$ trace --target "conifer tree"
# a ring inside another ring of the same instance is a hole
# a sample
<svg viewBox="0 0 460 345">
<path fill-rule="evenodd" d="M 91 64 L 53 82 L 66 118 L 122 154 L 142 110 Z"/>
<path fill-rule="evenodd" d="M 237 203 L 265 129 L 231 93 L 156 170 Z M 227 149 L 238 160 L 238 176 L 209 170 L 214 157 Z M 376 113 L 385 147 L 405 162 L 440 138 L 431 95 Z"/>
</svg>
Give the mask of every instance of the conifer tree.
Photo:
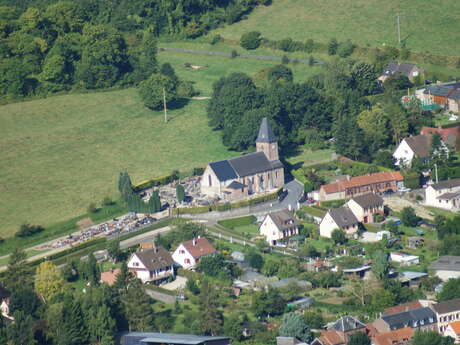
<svg viewBox="0 0 460 345">
<path fill-rule="evenodd" d="M 60 325 L 61 331 L 56 333 L 58 338 L 55 341 L 57 345 L 80 345 L 85 344 L 88 338 L 88 334 L 84 320 L 81 306 L 79 301 L 72 296 L 66 296 L 63 307 L 62 312 L 62 319 Z"/>
<path fill-rule="evenodd" d="M 128 321 L 130 331 L 148 331 L 153 329 L 154 325 L 154 317 L 153 310 L 150 304 L 150 297 L 145 293 L 144 288 L 139 280 L 135 280 L 127 287 L 127 293 L 123 296 L 123 300 L 126 318 Z"/>
<path fill-rule="evenodd" d="M 18 311 L 13 314 L 14 321 L 9 324 L 7 328 L 7 337 L 10 345 L 36 345 L 36 340 L 34 339 L 33 322 L 32 316 L 23 311 Z"/>
<path fill-rule="evenodd" d="M 32 277 L 29 271 L 26 260 L 26 254 L 24 250 L 19 248 L 15 248 L 9 257 L 9 261 L 7 270 L 5 273 L 4 284 L 6 288 L 10 291 L 15 291 L 15 290 L 23 287 L 32 285 Z"/>
<path fill-rule="evenodd" d="M 218 308 L 217 300 L 218 298 L 216 290 L 209 282 L 206 278 L 201 285 L 201 291 L 199 297 L 200 304 L 199 305 L 201 331 L 205 334 L 212 335 L 216 335 L 221 333 L 223 324 L 223 314 Z"/>
<path fill-rule="evenodd" d="M 185 199 L 185 191 L 183 186 L 179 184 L 176 187 L 176 195 L 177 199 L 179 202 L 183 202 Z"/>
</svg>

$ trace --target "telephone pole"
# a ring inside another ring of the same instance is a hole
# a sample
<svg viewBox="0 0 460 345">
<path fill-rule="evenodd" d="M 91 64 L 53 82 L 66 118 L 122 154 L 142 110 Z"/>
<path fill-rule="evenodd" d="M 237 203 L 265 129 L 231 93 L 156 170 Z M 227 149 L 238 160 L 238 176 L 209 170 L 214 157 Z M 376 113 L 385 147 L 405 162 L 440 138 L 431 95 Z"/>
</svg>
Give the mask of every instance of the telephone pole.
<svg viewBox="0 0 460 345">
<path fill-rule="evenodd" d="M 397 19 L 397 25 L 398 37 L 398 41 L 400 47 L 401 45 L 401 40 L 400 25 L 400 16 L 398 12 Z"/>
<path fill-rule="evenodd" d="M 165 88 L 163 88 L 163 95 L 164 111 L 164 115 L 165 123 L 167 123 L 167 112 L 166 97 Z"/>
</svg>

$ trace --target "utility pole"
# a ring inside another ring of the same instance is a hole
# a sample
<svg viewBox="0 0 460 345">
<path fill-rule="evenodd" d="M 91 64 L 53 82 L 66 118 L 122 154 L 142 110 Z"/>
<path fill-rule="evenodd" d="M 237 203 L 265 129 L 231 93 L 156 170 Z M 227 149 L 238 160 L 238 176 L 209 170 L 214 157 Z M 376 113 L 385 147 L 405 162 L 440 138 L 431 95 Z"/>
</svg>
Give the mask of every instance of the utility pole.
<svg viewBox="0 0 460 345">
<path fill-rule="evenodd" d="M 163 97 L 164 109 L 164 113 L 165 123 L 167 123 L 167 112 L 166 97 L 165 88 L 163 88 Z"/>
<path fill-rule="evenodd" d="M 435 168 L 435 173 L 436 183 L 438 183 L 438 177 L 437 164 L 436 163 L 434 164 Z"/>
<path fill-rule="evenodd" d="M 397 25 L 398 37 L 398 41 L 400 47 L 401 45 L 401 40 L 400 25 L 400 16 L 398 12 L 397 19 Z"/>
</svg>

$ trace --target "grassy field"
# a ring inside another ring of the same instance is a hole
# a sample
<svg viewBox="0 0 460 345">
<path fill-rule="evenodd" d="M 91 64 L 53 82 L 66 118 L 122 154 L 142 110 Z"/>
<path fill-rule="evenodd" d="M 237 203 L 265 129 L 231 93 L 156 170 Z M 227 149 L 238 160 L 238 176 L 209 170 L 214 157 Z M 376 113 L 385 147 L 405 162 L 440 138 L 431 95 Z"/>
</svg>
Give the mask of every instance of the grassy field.
<svg viewBox="0 0 460 345">
<path fill-rule="evenodd" d="M 297 40 L 305 40 L 311 38 L 318 41 L 327 42 L 330 38 L 334 37 L 341 41 L 349 39 L 362 45 L 380 46 L 385 45 L 397 46 L 397 34 L 396 15 L 400 14 L 401 38 L 407 41 L 407 48 L 418 51 L 429 51 L 439 54 L 460 56 L 460 47 L 452 42 L 460 40 L 460 2 L 455 0 L 442 0 L 436 1 L 418 0 L 274 0 L 272 4 L 266 7 L 262 6 L 249 15 L 247 20 L 216 30 L 213 34 L 219 33 L 226 38 L 238 40 L 243 33 L 255 30 L 261 32 L 263 36 L 272 39 L 282 39 L 288 37 Z"/>
</svg>

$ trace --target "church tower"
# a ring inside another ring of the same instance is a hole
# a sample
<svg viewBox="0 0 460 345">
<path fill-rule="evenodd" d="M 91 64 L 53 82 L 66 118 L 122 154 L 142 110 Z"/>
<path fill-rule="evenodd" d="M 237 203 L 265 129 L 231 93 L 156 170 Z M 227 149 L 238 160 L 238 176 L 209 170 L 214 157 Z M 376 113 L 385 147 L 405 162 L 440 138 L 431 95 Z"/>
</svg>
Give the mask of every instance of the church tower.
<svg viewBox="0 0 460 345">
<path fill-rule="evenodd" d="M 278 148 L 278 144 L 277 139 L 272 130 L 270 126 L 266 117 L 265 116 L 262 120 L 257 139 L 256 140 L 256 148 L 257 152 L 264 152 L 269 161 L 279 160 Z"/>
</svg>

